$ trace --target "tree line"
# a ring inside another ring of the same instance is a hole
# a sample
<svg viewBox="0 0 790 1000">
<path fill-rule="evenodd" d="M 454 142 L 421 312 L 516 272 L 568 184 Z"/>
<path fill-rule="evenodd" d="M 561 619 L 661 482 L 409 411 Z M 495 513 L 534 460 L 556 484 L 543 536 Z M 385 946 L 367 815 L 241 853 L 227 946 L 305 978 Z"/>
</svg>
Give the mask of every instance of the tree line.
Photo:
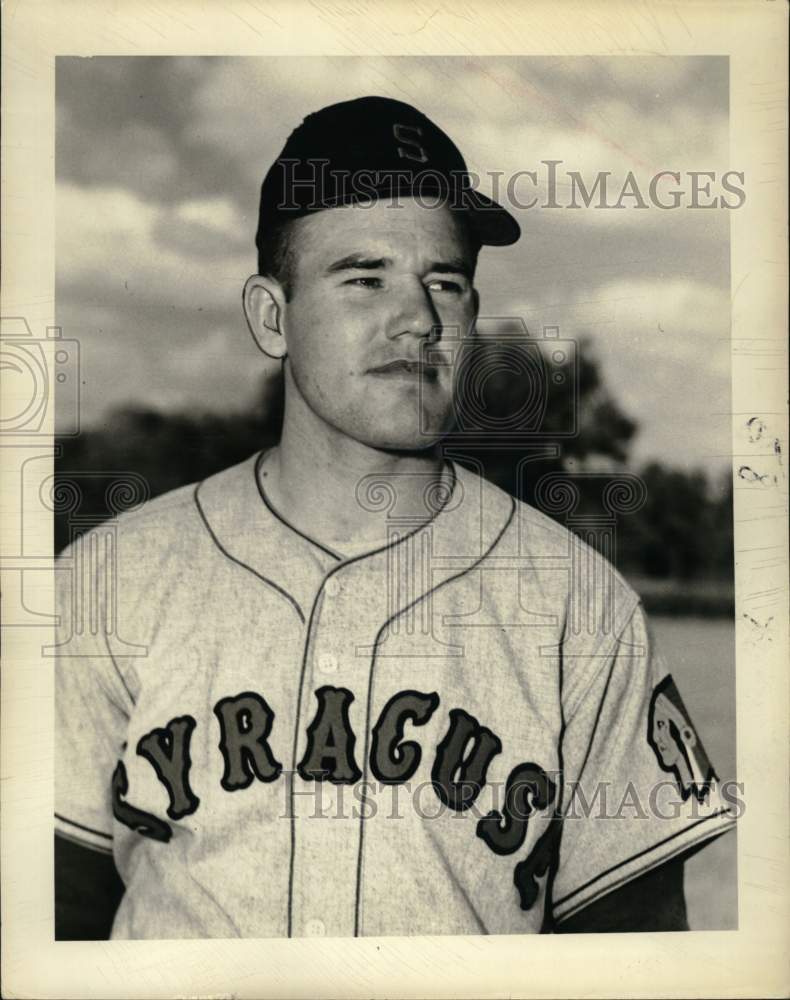
<svg viewBox="0 0 790 1000">
<path fill-rule="evenodd" d="M 614 562 L 622 572 L 655 581 L 675 582 L 685 605 L 695 583 L 718 584 L 717 610 L 730 610 L 733 568 L 732 481 L 728 471 L 716 482 L 700 470 L 685 471 L 654 460 L 637 468 L 629 463 L 629 450 L 639 426 L 621 408 L 606 387 L 588 340 L 579 342 L 576 358 L 552 368 L 564 373 L 567 379 L 532 378 L 523 358 L 514 357 L 510 366 L 498 347 L 497 364 L 485 366 L 485 356 L 474 362 L 492 374 L 470 392 L 471 417 L 459 409 L 456 432 L 447 438 L 446 447 L 454 459 L 477 470 L 508 491 L 573 528 L 600 512 L 602 484 L 627 474 L 641 481 L 638 507 L 617 517 Z M 279 381 L 266 383 L 258 405 L 237 413 L 164 412 L 137 405 L 113 410 L 102 423 L 73 438 L 62 438 L 55 469 L 61 485 L 78 476 L 81 495 L 79 517 L 56 507 L 54 544 L 59 552 L 76 532 L 111 515 L 106 489 L 113 476 L 131 472 L 145 482 L 152 497 L 219 471 L 278 441 L 282 419 L 282 387 Z M 573 516 L 546 503 L 541 492 L 549 477 L 573 480 L 579 496 Z M 533 423 L 534 435 L 520 433 L 512 417 L 523 413 Z M 469 427 L 486 433 L 469 436 Z M 576 387 L 569 393 L 568 378 Z M 482 344 L 483 355 L 491 346 Z"/>
</svg>

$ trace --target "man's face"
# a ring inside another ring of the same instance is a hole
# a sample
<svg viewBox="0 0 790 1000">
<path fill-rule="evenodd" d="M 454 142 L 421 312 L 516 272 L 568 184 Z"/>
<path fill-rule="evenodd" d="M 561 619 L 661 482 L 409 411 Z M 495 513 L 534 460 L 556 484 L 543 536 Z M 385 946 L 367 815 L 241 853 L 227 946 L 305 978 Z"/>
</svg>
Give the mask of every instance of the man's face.
<svg viewBox="0 0 790 1000">
<path fill-rule="evenodd" d="M 291 297 L 281 312 L 293 385 L 315 415 L 342 434 L 377 449 L 416 450 L 430 446 L 450 428 L 453 414 L 453 360 L 460 336 L 467 337 L 476 312 L 476 296 L 472 284 L 474 259 L 463 224 L 446 208 L 427 208 L 407 197 L 394 204 L 385 198 L 370 205 L 345 206 L 322 211 L 298 221 L 292 237 L 295 242 Z"/>
</svg>

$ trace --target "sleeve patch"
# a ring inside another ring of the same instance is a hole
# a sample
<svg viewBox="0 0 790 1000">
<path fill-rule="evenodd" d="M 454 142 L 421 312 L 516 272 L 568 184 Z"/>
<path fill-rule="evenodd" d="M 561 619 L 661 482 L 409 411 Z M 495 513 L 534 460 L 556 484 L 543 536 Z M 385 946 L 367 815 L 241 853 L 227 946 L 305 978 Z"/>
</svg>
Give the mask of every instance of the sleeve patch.
<svg viewBox="0 0 790 1000">
<path fill-rule="evenodd" d="M 647 738 L 663 770 L 674 774 L 684 802 L 693 794 L 701 804 L 710 792 L 711 783 L 718 780 L 704 747 L 692 723 L 671 675 L 667 675 L 654 689 L 649 708 Z"/>
</svg>

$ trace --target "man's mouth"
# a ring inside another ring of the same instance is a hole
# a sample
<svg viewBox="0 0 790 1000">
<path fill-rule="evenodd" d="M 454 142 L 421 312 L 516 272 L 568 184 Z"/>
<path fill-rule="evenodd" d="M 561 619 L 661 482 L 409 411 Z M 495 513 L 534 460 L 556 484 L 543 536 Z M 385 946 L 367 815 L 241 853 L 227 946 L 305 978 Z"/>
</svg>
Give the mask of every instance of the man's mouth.
<svg viewBox="0 0 790 1000">
<path fill-rule="evenodd" d="M 438 378 L 438 368 L 419 361 L 404 359 L 397 359 L 382 365 L 369 369 L 369 373 L 377 376 L 390 377 L 397 377 L 435 382 Z"/>
</svg>

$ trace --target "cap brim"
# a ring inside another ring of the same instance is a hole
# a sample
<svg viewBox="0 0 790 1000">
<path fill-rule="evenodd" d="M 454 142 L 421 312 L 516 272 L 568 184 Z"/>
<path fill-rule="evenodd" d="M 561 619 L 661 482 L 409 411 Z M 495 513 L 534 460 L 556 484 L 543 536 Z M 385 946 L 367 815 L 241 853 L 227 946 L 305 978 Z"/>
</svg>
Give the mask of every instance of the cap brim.
<svg viewBox="0 0 790 1000">
<path fill-rule="evenodd" d="M 471 190 L 464 192 L 464 201 L 470 224 L 483 245 L 506 246 L 517 242 L 521 234 L 521 228 L 515 217 L 492 199 L 476 191 Z"/>
</svg>

